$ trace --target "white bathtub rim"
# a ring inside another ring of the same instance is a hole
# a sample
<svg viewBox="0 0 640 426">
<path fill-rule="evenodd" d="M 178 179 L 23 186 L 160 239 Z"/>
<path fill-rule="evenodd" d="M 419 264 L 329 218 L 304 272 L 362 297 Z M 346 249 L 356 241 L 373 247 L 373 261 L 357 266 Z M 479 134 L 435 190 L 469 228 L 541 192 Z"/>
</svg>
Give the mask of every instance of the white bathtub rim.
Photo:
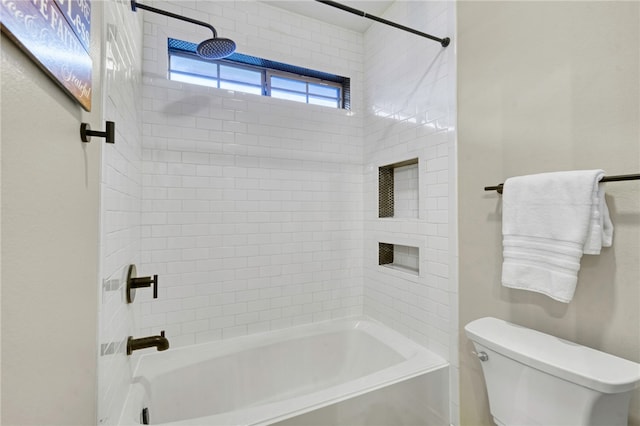
<svg viewBox="0 0 640 426">
<path fill-rule="evenodd" d="M 143 383 L 147 380 L 152 380 L 166 371 L 244 350 L 268 345 L 273 343 L 335 331 L 356 328 L 374 336 L 381 336 L 384 343 L 403 356 L 406 361 L 351 381 L 307 394 L 252 407 L 248 407 L 233 411 L 160 424 L 164 425 L 187 426 L 210 424 L 253 426 L 263 425 L 286 419 L 354 397 L 449 366 L 448 362 L 443 358 L 385 325 L 368 317 L 359 316 L 350 318 L 326 321 L 220 341 L 210 342 L 177 348 L 166 352 L 146 354 L 141 356 L 134 371 L 134 382 L 130 387 L 126 402 L 120 418 L 119 425 L 140 425 L 140 408 L 149 405 Z M 295 404 L 297 408 L 293 411 L 289 408 Z M 149 414 L 153 420 L 153 411 Z M 189 359 L 183 355 L 189 354 Z"/>
<path fill-rule="evenodd" d="M 169 370 L 227 355 L 244 350 L 267 346 L 271 344 L 292 340 L 302 337 L 308 337 L 334 331 L 341 331 L 347 328 L 360 330 L 370 335 L 380 336 L 393 350 L 406 359 L 410 359 L 418 353 L 427 349 L 417 343 L 393 330 L 381 323 L 368 317 L 359 316 L 350 318 L 331 320 L 297 326 L 289 328 L 248 335 L 225 340 L 219 340 L 180 347 L 164 352 L 149 353 L 141 355 L 137 361 L 133 377 L 144 377 L 151 380 Z M 189 354 L 188 358 L 182 355 L 185 354 Z"/>
<path fill-rule="evenodd" d="M 394 375 L 393 379 L 383 381 L 379 381 L 374 385 L 359 389 L 356 391 L 344 393 L 338 396 L 334 396 L 337 389 L 341 386 L 352 386 L 356 382 L 368 379 L 365 377 L 354 380 L 344 385 L 332 387 L 306 395 L 279 402 L 277 403 L 289 403 L 292 401 L 301 401 L 300 408 L 294 411 L 290 411 L 285 414 L 280 415 L 252 423 L 247 423 L 247 426 L 260 426 L 267 425 L 303 414 L 350 399 L 364 394 L 370 392 L 408 380 L 450 366 L 445 360 L 445 364 L 434 366 L 428 369 L 421 369 L 400 377 Z M 313 399 L 318 399 L 325 398 L 320 402 L 303 406 L 304 399 Z M 272 404 L 263 406 L 267 407 Z"/>
<path fill-rule="evenodd" d="M 436 365 L 428 369 L 420 368 L 400 377 L 391 371 L 383 375 L 383 370 L 373 374 L 382 376 L 372 384 L 364 384 L 371 378 L 367 376 L 340 385 L 334 386 L 309 394 L 257 406 L 244 408 L 235 411 L 164 423 L 156 423 L 160 426 L 191 426 L 214 425 L 237 426 L 260 426 L 267 425 L 290 418 L 352 398 L 425 374 L 444 368 L 447 368 L 449 364 L 445 362 L 444 364 Z M 346 391 L 346 389 L 357 387 L 356 391 Z M 297 406 L 296 410 L 291 410 L 290 406 Z M 149 414 L 153 419 L 153 411 Z"/>
</svg>

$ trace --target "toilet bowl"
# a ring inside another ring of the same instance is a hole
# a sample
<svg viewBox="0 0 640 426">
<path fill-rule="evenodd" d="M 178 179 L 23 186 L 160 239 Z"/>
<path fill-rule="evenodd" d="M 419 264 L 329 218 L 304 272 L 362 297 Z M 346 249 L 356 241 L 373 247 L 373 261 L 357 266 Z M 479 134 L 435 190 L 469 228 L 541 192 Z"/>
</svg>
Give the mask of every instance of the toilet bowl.
<svg viewBox="0 0 640 426">
<path fill-rule="evenodd" d="M 486 385 L 491 413 L 497 425 L 511 426 L 520 425 L 562 425 L 627 426 L 629 405 L 632 392 L 640 383 L 640 364 L 546 334 L 491 317 L 486 317 L 471 322 L 465 326 L 466 334 L 473 343 L 481 363 Z"/>
</svg>

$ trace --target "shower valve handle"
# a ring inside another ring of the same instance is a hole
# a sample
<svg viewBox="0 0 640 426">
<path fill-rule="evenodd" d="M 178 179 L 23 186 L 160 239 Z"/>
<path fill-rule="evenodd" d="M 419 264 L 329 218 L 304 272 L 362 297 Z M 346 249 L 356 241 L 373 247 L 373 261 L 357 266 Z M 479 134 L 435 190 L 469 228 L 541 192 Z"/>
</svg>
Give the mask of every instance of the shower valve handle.
<svg viewBox="0 0 640 426">
<path fill-rule="evenodd" d="M 135 293 L 137 288 L 144 288 L 153 286 L 153 298 L 156 299 L 158 298 L 158 275 L 153 275 L 153 277 L 136 277 L 136 269 L 135 265 L 131 264 L 128 269 L 126 285 L 127 285 L 127 289 L 126 294 L 128 303 L 132 303 L 135 298 Z"/>
<path fill-rule="evenodd" d="M 145 277 L 131 278 L 131 283 L 130 288 L 142 288 L 149 287 L 153 285 L 153 298 L 157 300 L 158 294 L 158 275 L 153 275 L 153 277 Z"/>
</svg>

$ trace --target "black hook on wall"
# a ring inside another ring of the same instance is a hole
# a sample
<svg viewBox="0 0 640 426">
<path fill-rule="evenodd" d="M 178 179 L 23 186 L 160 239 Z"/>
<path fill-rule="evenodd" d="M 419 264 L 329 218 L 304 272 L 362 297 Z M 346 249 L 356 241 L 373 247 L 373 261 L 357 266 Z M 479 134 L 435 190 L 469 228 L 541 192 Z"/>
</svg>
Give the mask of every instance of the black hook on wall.
<svg viewBox="0 0 640 426">
<path fill-rule="evenodd" d="M 81 141 L 87 143 L 91 141 L 91 136 L 101 137 L 106 138 L 106 143 L 115 143 L 115 123 L 112 121 L 106 121 L 106 131 L 95 131 L 91 130 L 89 123 L 82 123 L 80 129 Z"/>
</svg>

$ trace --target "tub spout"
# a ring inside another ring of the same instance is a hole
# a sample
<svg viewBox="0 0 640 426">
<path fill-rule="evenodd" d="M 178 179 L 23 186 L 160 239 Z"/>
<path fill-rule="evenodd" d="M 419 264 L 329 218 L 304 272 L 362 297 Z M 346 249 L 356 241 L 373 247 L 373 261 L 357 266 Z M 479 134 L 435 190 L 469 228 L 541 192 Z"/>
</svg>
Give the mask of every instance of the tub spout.
<svg viewBox="0 0 640 426">
<path fill-rule="evenodd" d="M 164 329 L 159 336 L 152 336 L 135 339 L 129 335 L 127 342 L 127 355 L 130 355 L 136 350 L 152 347 L 156 347 L 158 351 L 163 351 L 169 349 L 169 342 L 165 335 Z"/>
</svg>

